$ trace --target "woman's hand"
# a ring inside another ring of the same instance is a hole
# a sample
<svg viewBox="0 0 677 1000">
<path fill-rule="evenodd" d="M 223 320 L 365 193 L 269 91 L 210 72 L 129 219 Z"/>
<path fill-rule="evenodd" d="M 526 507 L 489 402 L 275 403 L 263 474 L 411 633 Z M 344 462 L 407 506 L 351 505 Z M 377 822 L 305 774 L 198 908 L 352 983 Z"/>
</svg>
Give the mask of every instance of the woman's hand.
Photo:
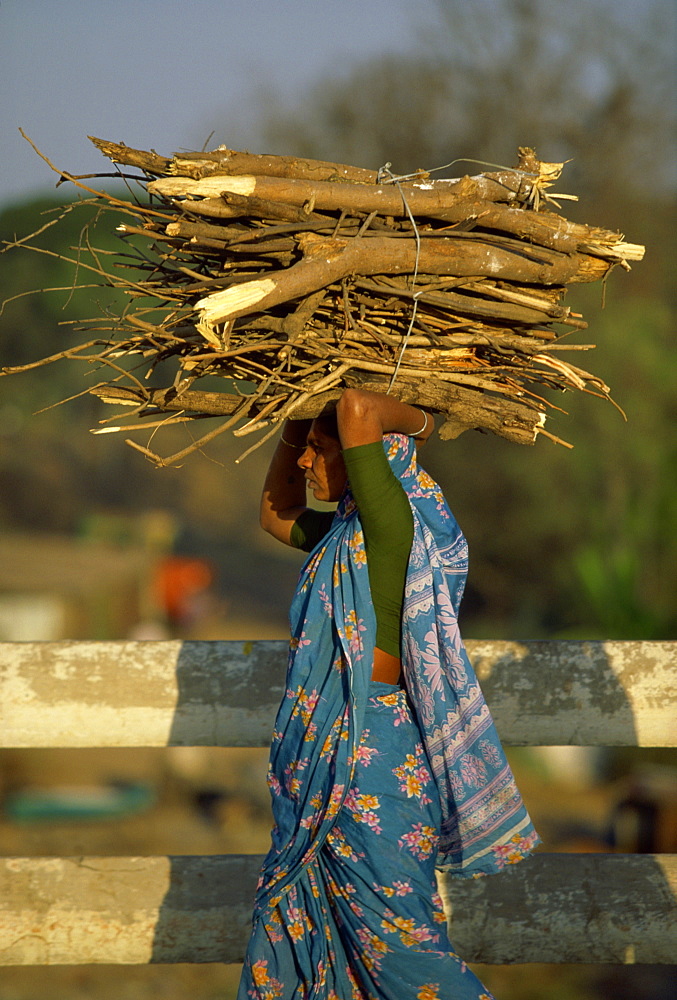
<svg viewBox="0 0 677 1000">
<path fill-rule="evenodd" d="M 419 408 L 402 402 L 384 393 L 350 388 L 344 391 L 337 404 L 337 415 L 339 434 L 342 447 L 347 448 L 380 440 L 384 434 L 391 432 L 403 433 L 413 437 L 420 443 L 424 443 L 428 438 L 434 429 L 434 418 Z"/>
</svg>

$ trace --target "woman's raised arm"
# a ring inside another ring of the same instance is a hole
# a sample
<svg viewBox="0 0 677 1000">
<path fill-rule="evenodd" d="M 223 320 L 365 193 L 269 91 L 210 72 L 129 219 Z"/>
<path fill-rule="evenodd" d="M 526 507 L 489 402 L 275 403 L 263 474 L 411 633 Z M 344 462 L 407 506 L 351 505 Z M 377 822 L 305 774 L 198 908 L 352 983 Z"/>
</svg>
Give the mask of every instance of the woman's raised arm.
<svg viewBox="0 0 677 1000">
<path fill-rule="evenodd" d="M 390 432 L 399 432 L 413 437 L 420 443 L 425 442 L 435 428 L 433 417 L 417 407 L 401 402 L 395 398 L 384 393 L 349 388 L 344 391 L 337 404 L 337 417 L 340 440 L 343 448 L 348 448 L 381 440 L 383 435 Z"/>
<path fill-rule="evenodd" d="M 285 423 L 274 453 L 264 482 L 260 506 L 260 524 L 263 529 L 285 544 L 290 544 L 290 537 L 292 526 L 301 513 L 306 509 L 306 486 L 304 474 L 297 464 L 299 457 L 305 449 L 307 435 L 311 424 L 310 420 L 290 420 Z"/>
</svg>

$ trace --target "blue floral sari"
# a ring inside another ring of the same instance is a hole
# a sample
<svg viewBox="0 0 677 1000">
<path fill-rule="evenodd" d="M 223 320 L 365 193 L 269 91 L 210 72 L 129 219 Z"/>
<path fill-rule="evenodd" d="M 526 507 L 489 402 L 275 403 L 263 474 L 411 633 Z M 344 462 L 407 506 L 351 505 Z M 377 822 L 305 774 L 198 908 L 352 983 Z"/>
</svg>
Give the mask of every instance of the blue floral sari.
<svg viewBox="0 0 677 1000">
<path fill-rule="evenodd" d="M 459 634 L 457 615 L 467 573 L 467 546 L 437 484 L 417 466 L 414 441 L 400 434 L 383 438 L 387 457 L 409 498 L 414 518 L 414 537 L 408 567 L 402 618 L 403 688 L 370 682 L 376 629 L 359 511 L 347 489 L 330 529 L 309 556 L 301 573 L 290 614 L 292 634 L 285 695 L 275 720 L 269 770 L 275 826 L 258 885 L 253 928 L 237 1000 L 491 1000 L 490 995 L 451 948 L 435 883 L 435 867 L 468 877 L 493 873 L 522 859 L 539 841 L 523 804 Z"/>
</svg>

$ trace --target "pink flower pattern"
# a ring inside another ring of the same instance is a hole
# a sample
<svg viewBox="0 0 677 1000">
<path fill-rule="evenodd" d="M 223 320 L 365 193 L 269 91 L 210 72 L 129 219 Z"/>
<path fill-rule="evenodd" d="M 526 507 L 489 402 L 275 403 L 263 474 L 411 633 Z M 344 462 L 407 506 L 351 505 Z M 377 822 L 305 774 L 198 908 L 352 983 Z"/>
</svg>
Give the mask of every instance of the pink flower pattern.
<svg viewBox="0 0 677 1000">
<path fill-rule="evenodd" d="M 311 902 L 329 894 L 331 912 L 341 912 L 341 922 L 353 921 L 360 977 L 368 977 L 373 1000 L 383 1000 L 391 994 L 379 992 L 382 973 L 393 959 L 412 965 L 421 958 L 427 971 L 418 981 L 414 996 L 432 1000 L 448 1000 L 450 987 L 459 1000 L 493 999 L 454 951 L 446 935 L 446 917 L 434 880 L 434 863 L 438 834 L 438 807 L 432 794 L 433 781 L 422 742 L 409 736 L 415 730 L 403 690 L 369 698 L 369 711 L 374 722 L 365 726 L 354 754 L 354 776 L 350 787 L 334 786 L 327 809 L 337 814 L 337 821 L 328 833 L 323 850 L 327 863 L 309 858 L 304 879 L 275 901 L 263 916 L 266 940 L 280 955 L 288 945 L 309 947 L 318 934 L 324 935 L 329 952 L 329 964 L 318 963 L 314 983 L 328 1000 L 364 1000 L 366 995 L 351 963 L 339 970 L 346 979 L 340 992 L 330 984 L 328 969 L 335 969 L 338 957 L 334 949 L 331 925 L 324 908 L 315 915 Z M 289 1000 L 297 986 L 295 972 L 290 979 L 263 957 L 253 961 L 246 1000 Z M 324 811 L 320 793 L 310 799 L 313 812 L 302 820 L 302 827 L 317 831 Z M 499 867 L 514 863 L 515 854 L 526 845 L 512 841 L 497 853 Z M 306 759 L 291 762 L 285 771 L 287 781 L 293 783 L 306 771 Z M 365 896 L 364 873 L 382 869 L 392 875 L 388 880 L 370 880 L 371 899 Z M 382 816 L 385 797 L 391 802 L 394 794 L 402 796 L 397 818 Z M 389 857 L 394 842 L 402 853 L 396 868 L 384 868 L 382 861 Z M 316 693 L 296 692 L 300 713 Z M 440 976 L 438 983 L 428 977 L 439 962 Z M 407 748 L 396 752 L 389 746 L 394 740 Z"/>
<path fill-rule="evenodd" d="M 468 784 L 476 788 L 480 787 L 486 778 L 487 772 L 486 766 L 482 760 L 473 753 L 466 753 L 461 756 L 460 763 L 461 774 L 464 781 Z"/>
<path fill-rule="evenodd" d="M 408 754 L 403 762 L 392 771 L 399 780 L 400 788 L 408 798 L 417 798 L 422 805 L 427 805 L 432 801 L 425 791 L 425 787 L 432 783 L 432 776 L 424 759 L 424 751 L 422 746 L 419 742 L 413 754 Z"/>
</svg>

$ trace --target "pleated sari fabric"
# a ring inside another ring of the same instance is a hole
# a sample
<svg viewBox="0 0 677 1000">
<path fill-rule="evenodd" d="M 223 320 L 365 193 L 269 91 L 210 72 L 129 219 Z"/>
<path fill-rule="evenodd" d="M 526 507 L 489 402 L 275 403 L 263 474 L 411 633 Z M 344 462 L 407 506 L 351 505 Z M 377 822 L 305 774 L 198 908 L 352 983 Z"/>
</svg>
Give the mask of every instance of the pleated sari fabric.
<svg viewBox="0 0 677 1000">
<path fill-rule="evenodd" d="M 401 434 L 384 437 L 386 456 L 410 499 L 414 520 L 414 536 L 407 575 L 402 622 L 403 688 L 371 682 L 375 627 L 363 535 L 358 511 L 348 490 L 342 499 L 330 530 L 310 554 L 302 570 L 290 613 L 292 634 L 285 695 L 277 715 L 271 749 L 269 776 L 275 823 L 270 850 L 263 865 L 238 1000 L 491 1000 L 489 994 L 451 948 L 435 881 L 436 867 L 468 877 L 493 873 L 522 859 L 539 841 L 518 792 L 459 633 L 457 615 L 467 572 L 467 545 L 436 483 L 417 466 L 414 442 Z"/>
</svg>

